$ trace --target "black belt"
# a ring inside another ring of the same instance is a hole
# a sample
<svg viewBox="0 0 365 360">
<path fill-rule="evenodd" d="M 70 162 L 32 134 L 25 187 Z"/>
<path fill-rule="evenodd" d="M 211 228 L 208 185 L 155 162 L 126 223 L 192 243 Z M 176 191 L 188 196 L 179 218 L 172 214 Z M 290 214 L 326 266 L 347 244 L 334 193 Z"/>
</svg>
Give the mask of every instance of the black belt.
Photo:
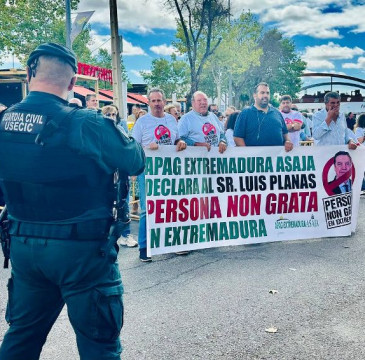
<svg viewBox="0 0 365 360">
<path fill-rule="evenodd" d="M 22 222 L 13 220 L 11 222 L 9 231 L 10 235 L 32 237 L 40 238 L 80 240 L 99 240 L 108 238 L 111 222 L 109 219 L 100 219 L 98 220 L 93 220 L 70 224 L 46 224 Z"/>
</svg>

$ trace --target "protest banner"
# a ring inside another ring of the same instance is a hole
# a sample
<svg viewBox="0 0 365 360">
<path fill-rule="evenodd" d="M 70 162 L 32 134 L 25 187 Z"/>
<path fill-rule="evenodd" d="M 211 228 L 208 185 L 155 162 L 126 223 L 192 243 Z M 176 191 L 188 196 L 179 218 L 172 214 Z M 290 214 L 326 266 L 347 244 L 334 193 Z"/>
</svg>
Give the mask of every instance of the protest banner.
<svg viewBox="0 0 365 360">
<path fill-rule="evenodd" d="M 163 146 L 155 151 L 146 149 L 146 168 L 147 250 L 149 255 L 224 246 L 302 239 L 341 236 L 349 236 L 356 227 L 361 187 L 365 166 L 364 156 L 365 148 L 361 147 L 354 151 L 349 151 L 346 146 L 296 147 L 287 154 L 282 147 L 245 147 L 229 148 L 221 155 L 215 147 L 209 152 L 203 147 L 188 147 L 185 151 L 177 152 L 174 146 Z M 335 156 L 337 163 L 335 167 L 334 160 Z"/>
</svg>

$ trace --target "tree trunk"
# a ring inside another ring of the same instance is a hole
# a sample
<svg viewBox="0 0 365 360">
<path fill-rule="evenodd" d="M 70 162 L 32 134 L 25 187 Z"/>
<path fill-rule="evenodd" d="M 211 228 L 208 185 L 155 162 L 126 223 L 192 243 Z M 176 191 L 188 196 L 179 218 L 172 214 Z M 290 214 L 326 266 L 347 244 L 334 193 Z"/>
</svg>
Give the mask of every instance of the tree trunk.
<svg viewBox="0 0 365 360">
<path fill-rule="evenodd" d="M 221 107 L 221 95 L 222 97 L 221 90 L 221 79 L 219 79 L 219 82 L 217 84 L 217 95 L 218 101 L 217 103 L 219 111 L 220 111 Z"/>
<path fill-rule="evenodd" d="M 191 106 L 192 95 L 198 90 L 198 79 L 196 75 L 196 74 L 191 73 L 191 87 L 189 93 L 187 94 L 186 101 L 186 112 L 189 111 L 189 110 Z"/>
</svg>

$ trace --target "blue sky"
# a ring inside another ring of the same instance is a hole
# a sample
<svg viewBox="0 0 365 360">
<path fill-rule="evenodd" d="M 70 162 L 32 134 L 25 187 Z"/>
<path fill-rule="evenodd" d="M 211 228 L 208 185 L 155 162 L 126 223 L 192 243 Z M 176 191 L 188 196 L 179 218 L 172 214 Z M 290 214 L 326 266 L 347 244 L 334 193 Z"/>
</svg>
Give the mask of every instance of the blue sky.
<svg viewBox="0 0 365 360">
<path fill-rule="evenodd" d="M 268 28 L 275 26 L 287 37 L 293 39 L 299 53 L 308 64 L 307 71 L 339 73 L 357 77 L 365 78 L 365 0 L 265 0 L 231 0 L 233 16 L 237 16 L 244 10 L 250 10 Z M 119 30 L 124 38 L 124 51 L 123 56 L 130 80 L 134 83 L 143 83 L 143 79 L 138 75 L 140 70 L 149 71 L 152 59 L 162 56 L 168 57 L 174 50 L 171 43 L 174 39 L 175 29 L 174 13 L 166 10 L 163 5 L 163 0 L 118 0 L 118 14 Z M 110 50 L 109 9 L 107 0 L 80 0 L 79 7 L 80 11 L 96 10 L 90 21 L 94 43 L 90 45 L 90 49 L 94 50 L 100 47 Z M 316 79 L 305 78 L 306 83 L 315 81 Z"/>
</svg>

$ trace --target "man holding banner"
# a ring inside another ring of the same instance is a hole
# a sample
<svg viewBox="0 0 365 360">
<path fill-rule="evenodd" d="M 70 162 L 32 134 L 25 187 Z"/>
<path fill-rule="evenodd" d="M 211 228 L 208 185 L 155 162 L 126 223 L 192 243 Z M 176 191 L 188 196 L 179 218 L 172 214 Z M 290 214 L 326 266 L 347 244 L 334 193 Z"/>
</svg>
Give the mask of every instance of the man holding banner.
<svg viewBox="0 0 365 360">
<path fill-rule="evenodd" d="M 348 144 L 348 148 L 353 150 L 357 148 L 357 140 L 353 132 L 348 128 L 344 114 L 340 112 L 340 95 L 335 92 L 329 92 L 324 95 L 325 108 L 313 114 L 313 136 L 315 141 L 315 145 L 341 145 Z"/>
<path fill-rule="evenodd" d="M 220 153 L 223 153 L 227 148 L 227 141 L 224 132 L 223 126 L 213 112 L 208 111 L 208 99 L 206 94 L 200 91 L 196 91 L 193 95 L 192 100 L 192 110 L 183 116 L 182 117 L 178 124 L 179 133 L 182 139 L 186 141 L 188 145 L 197 146 L 205 146 L 209 151 L 212 146 L 218 146 Z"/>
<path fill-rule="evenodd" d="M 138 119 L 133 128 L 132 135 L 138 143 L 140 143 L 143 147 L 147 147 L 152 150 L 157 150 L 160 145 L 171 145 L 176 144 L 176 150 L 179 151 L 186 149 L 186 144 L 184 140 L 179 139 L 176 119 L 171 115 L 164 112 L 164 107 L 166 103 L 164 92 L 160 89 L 154 88 L 149 91 L 148 98 L 150 108 L 150 112 Z M 140 254 L 140 260 L 143 262 L 150 262 L 152 258 L 147 256 L 147 244 L 146 239 L 147 235 L 146 220 L 146 199 L 145 174 L 143 173 L 137 177 L 138 181 L 140 196 L 140 205 L 141 209 L 139 225 L 138 241 Z"/>
<path fill-rule="evenodd" d="M 261 82 L 256 87 L 253 95 L 255 102 L 251 107 L 243 110 L 236 121 L 234 132 L 234 139 L 237 146 L 280 146 L 284 144 L 286 152 L 293 149 L 293 144 L 290 140 L 285 122 L 280 112 L 269 104 L 270 98 L 270 91 L 268 83 Z"/>
</svg>

